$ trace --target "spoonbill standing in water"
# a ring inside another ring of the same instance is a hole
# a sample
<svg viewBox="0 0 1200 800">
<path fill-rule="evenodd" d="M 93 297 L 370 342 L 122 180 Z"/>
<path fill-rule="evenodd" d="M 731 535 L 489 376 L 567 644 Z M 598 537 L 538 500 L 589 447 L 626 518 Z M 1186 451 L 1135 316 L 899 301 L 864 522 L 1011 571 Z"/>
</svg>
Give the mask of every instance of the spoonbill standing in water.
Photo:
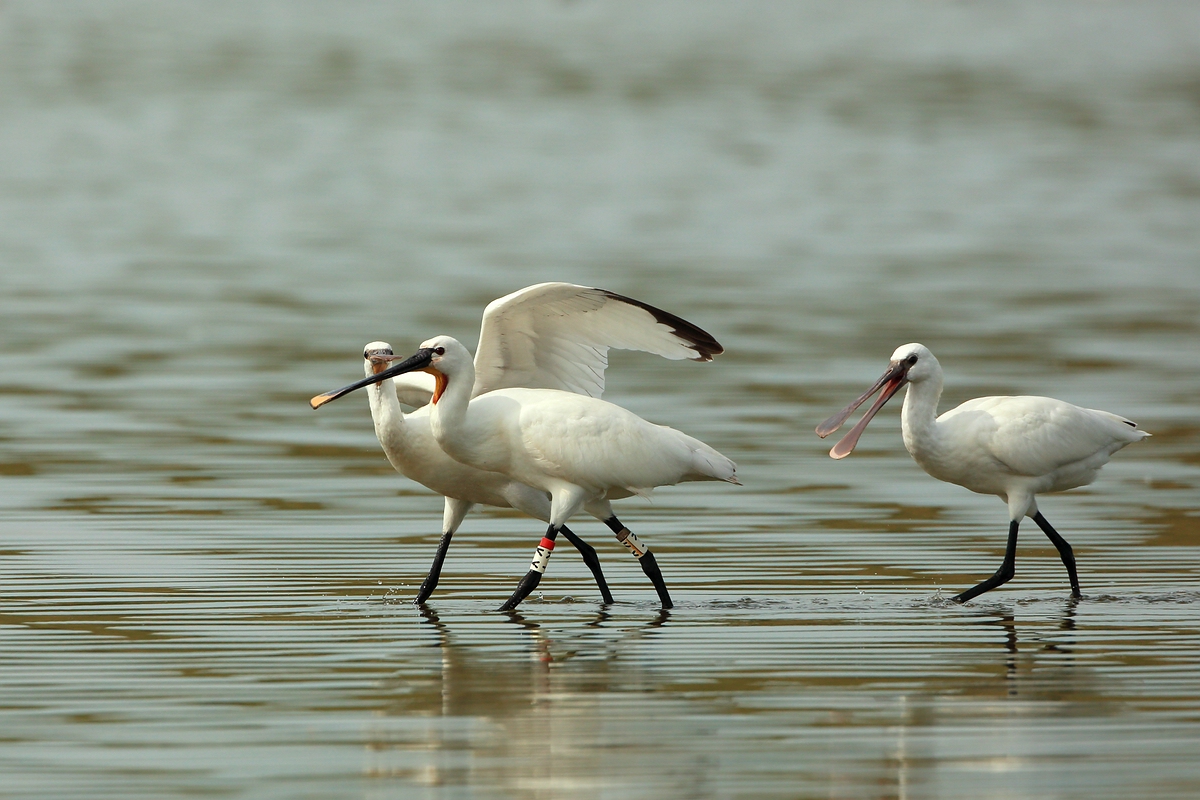
<svg viewBox="0 0 1200 800">
<path fill-rule="evenodd" d="M 972 399 L 936 417 L 936 410 L 943 387 L 943 368 L 924 345 L 913 343 L 897 348 L 885 373 L 868 391 L 815 429 L 822 439 L 840 428 L 852 412 L 882 388 L 881 395 L 859 421 L 829 452 L 838 460 L 851 454 L 867 424 L 885 403 L 904 386 L 908 387 L 902 410 L 902 427 L 905 446 L 916 462 L 931 476 L 983 494 L 995 494 L 1007 502 L 1010 520 L 1007 547 L 1003 563 L 993 576 L 952 598 L 961 604 L 1010 580 L 1015 572 L 1015 553 L 1019 522 L 1029 515 L 1057 548 L 1069 576 L 1073 597 L 1081 597 L 1072 548 L 1037 509 L 1036 494 L 1062 491 L 1090 484 L 1113 453 L 1150 435 L 1130 421 L 1108 412 L 1078 407 L 1052 398 L 1034 396 L 986 397 Z"/>
<path fill-rule="evenodd" d="M 548 528 L 537 548 L 529 570 L 500 610 L 513 610 L 541 581 L 557 536 L 569 519 L 580 510 L 612 514 L 608 499 L 646 493 L 658 486 L 698 480 L 721 480 L 737 484 L 735 463 L 709 446 L 672 428 L 652 424 L 620 407 L 588 395 L 546 388 L 498 388 L 478 394 L 477 373 L 468 350 L 450 336 L 439 336 L 424 342 L 414 355 L 372 377 L 312 400 L 314 408 L 360 386 L 417 370 L 431 371 L 437 382 L 428 418 L 436 441 L 454 459 L 483 470 L 493 471 L 550 494 L 551 509 Z M 606 520 L 621 542 L 638 558 L 643 570 L 653 582 L 664 609 L 673 605 L 653 553 L 613 516 Z"/>
<path fill-rule="evenodd" d="M 605 290 L 560 283 L 545 283 L 522 289 L 490 303 L 485 311 L 472 381 L 464 381 L 474 396 L 498 389 L 524 386 L 559 390 L 596 398 L 603 392 L 608 348 L 643 350 L 668 358 L 707 361 L 724 350 L 710 335 L 685 320 L 641 302 Z M 377 435 L 390 462 L 402 474 L 445 496 L 442 537 L 433 564 L 414 602 L 421 605 L 435 589 L 451 538 L 474 504 L 514 508 L 548 523 L 551 518 L 550 493 L 493 471 L 477 468 L 450 458 L 437 443 L 431 427 L 431 411 L 444 390 L 443 379 L 417 372 L 384 369 L 395 357 L 390 344 L 372 341 L 363 351 L 366 380 L 313 399 L 313 408 L 366 385 Z M 605 522 L 638 559 L 668 607 L 671 603 L 652 553 L 616 518 L 608 501 L 630 493 L 618 488 L 586 503 L 583 509 Z M 613 602 L 594 549 L 564 526 L 558 528 L 580 551 L 595 578 L 605 603 Z M 406 415 L 400 406 L 402 402 L 419 408 Z"/>
</svg>

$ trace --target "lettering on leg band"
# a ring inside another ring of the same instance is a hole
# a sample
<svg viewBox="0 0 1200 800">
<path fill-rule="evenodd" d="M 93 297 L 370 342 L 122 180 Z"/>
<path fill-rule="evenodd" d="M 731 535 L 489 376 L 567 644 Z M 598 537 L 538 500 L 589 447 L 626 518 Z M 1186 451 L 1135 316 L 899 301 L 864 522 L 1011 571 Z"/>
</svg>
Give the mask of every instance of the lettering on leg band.
<svg viewBox="0 0 1200 800">
<path fill-rule="evenodd" d="M 616 538 L 637 558 L 640 559 L 649 551 L 649 547 L 641 542 L 635 534 L 624 527 L 620 533 L 616 534 Z"/>
<path fill-rule="evenodd" d="M 531 570 L 544 574 L 547 568 L 549 558 L 555 546 L 555 542 L 547 538 L 543 537 L 535 551 L 535 555 L 531 563 Z"/>
</svg>

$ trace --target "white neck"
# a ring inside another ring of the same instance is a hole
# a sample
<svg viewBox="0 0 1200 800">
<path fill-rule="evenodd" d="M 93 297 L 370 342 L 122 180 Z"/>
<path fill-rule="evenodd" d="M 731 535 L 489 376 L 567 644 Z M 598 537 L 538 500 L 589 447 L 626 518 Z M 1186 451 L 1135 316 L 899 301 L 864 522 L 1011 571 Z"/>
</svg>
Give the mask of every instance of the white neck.
<svg viewBox="0 0 1200 800">
<path fill-rule="evenodd" d="M 367 387 L 367 393 L 377 437 L 381 443 L 390 444 L 396 447 L 403 447 L 406 430 L 404 413 L 397 398 L 396 390 L 392 379 L 388 378 L 376 384 Z"/>
<path fill-rule="evenodd" d="M 936 438 L 936 420 L 938 403 L 943 389 L 943 374 L 939 368 L 935 373 L 920 381 L 908 384 L 902 411 L 902 430 L 906 449 L 914 456 L 933 445 Z"/>
<path fill-rule="evenodd" d="M 473 439 L 468 430 L 468 415 L 475 374 L 474 365 L 469 361 L 458 365 L 451 375 L 444 373 L 445 387 L 441 395 L 433 405 L 430 414 L 431 428 L 435 438 L 444 451 L 457 460 L 476 465 L 476 461 L 471 444 Z"/>
</svg>

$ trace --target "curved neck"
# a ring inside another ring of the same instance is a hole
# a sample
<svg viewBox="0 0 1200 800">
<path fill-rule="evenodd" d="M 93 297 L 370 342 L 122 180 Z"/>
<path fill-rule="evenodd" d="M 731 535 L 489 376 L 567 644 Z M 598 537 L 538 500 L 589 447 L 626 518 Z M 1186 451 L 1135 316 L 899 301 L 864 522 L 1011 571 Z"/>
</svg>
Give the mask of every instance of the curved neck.
<svg viewBox="0 0 1200 800">
<path fill-rule="evenodd" d="M 938 404 L 943 388 L 943 377 L 940 370 L 928 378 L 908 385 L 902 411 L 902 426 L 904 443 L 911 454 L 920 449 L 934 437 Z"/>
<path fill-rule="evenodd" d="M 404 432 L 404 424 L 405 416 L 398 400 L 393 380 L 389 378 L 381 382 L 367 387 L 367 393 L 377 437 L 382 443 L 391 438 L 401 436 Z"/>
<path fill-rule="evenodd" d="M 454 457 L 456 452 L 463 453 L 468 441 L 466 430 L 468 411 L 475 377 L 473 364 L 468 360 L 450 375 L 444 373 L 445 387 L 437 401 L 431 405 L 430 420 L 433 434 L 443 449 Z"/>
</svg>

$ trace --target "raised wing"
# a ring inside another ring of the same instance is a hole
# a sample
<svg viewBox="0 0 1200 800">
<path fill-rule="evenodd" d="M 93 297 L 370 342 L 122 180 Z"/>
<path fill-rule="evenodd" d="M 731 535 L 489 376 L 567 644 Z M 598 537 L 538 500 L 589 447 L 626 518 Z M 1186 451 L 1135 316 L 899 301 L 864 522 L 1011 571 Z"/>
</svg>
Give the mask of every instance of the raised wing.
<svg viewBox="0 0 1200 800">
<path fill-rule="evenodd" d="M 420 371 L 394 376 L 393 381 L 398 399 L 401 404 L 416 408 L 422 407 L 430 402 L 435 386 L 435 378 L 430 374 Z"/>
<path fill-rule="evenodd" d="M 485 310 L 475 360 L 476 378 L 473 396 L 502 388 L 547 388 L 569 391 L 594 397 L 602 396 L 608 348 L 644 351 L 668 358 L 709 361 L 724 348 L 708 333 L 681 318 L 631 298 L 601 289 L 556 282 L 533 285 L 491 302 Z"/>
</svg>

